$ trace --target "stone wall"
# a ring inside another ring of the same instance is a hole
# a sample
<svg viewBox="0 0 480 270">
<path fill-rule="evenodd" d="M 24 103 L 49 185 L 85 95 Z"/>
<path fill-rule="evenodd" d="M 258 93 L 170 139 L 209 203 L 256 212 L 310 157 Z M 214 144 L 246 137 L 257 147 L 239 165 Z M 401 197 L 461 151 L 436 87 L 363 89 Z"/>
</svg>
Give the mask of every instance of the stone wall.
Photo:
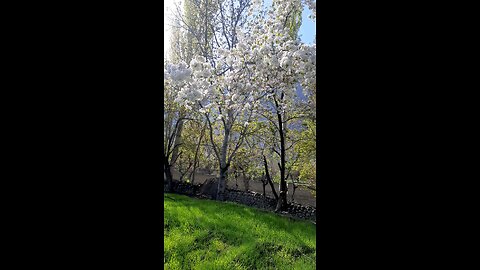
<svg viewBox="0 0 480 270">
<path fill-rule="evenodd" d="M 287 212 L 291 215 L 297 218 L 311 220 L 316 222 L 316 208 L 314 207 L 308 206 L 304 206 L 299 204 L 293 203 L 289 203 L 287 207 Z"/>
<path fill-rule="evenodd" d="M 225 200 L 261 209 L 267 210 L 273 212 L 276 206 L 276 200 L 269 197 L 263 197 L 263 195 L 259 193 L 227 189 L 225 196 Z M 282 212 L 281 214 L 301 219 L 315 221 L 316 223 L 316 207 L 306 206 L 294 203 L 289 203 L 285 212 Z M 172 184 L 174 189 L 174 193 L 197 197 L 213 199 L 213 197 L 210 193 L 205 194 L 200 192 L 206 188 L 202 188 L 202 184 L 192 185 L 188 183 L 184 182 L 173 181 Z M 163 188 L 166 188 L 165 183 Z"/>
<path fill-rule="evenodd" d="M 276 200 L 272 198 L 267 197 L 263 197 L 263 195 L 258 193 L 252 192 L 248 192 L 236 190 L 232 190 L 228 189 L 226 193 L 225 200 L 242 204 L 258 208 L 274 211 L 276 204 Z"/>
<path fill-rule="evenodd" d="M 198 194 L 200 190 L 202 185 L 200 184 L 192 185 L 186 182 L 172 181 L 172 186 L 174 193 L 186 195 L 194 196 Z M 164 184 L 164 192 L 167 188 L 166 182 L 165 181 Z"/>
<path fill-rule="evenodd" d="M 226 200 L 253 207 L 261 209 L 268 210 L 273 212 L 276 207 L 276 200 L 269 197 L 265 197 L 261 194 L 253 192 L 249 192 L 234 190 L 227 190 Z M 316 221 L 316 207 L 304 206 L 299 204 L 293 203 L 289 203 L 285 212 L 280 213 L 297 218 Z"/>
</svg>

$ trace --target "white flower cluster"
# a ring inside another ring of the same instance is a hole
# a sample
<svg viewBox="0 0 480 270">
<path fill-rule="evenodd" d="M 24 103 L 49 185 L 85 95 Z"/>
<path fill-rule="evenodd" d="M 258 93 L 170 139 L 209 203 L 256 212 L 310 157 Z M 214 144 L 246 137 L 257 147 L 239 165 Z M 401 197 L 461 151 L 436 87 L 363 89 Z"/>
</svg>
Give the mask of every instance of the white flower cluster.
<svg viewBox="0 0 480 270">
<path fill-rule="evenodd" d="M 177 65 L 173 64 L 169 64 L 164 71 L 164 78 L 168 80 L 169 79 L 170 79 L 174 82 L 181 83 L 187 81 L 192 73 L 192 72 L 183 61 Z"/>
<path fill-rule="evenodd" d="M 314 20 L 316 19 L 316 1 L 312 0 L 303 0 L 304 4 L 309 7 L 309 8 L 312 12 L 312 14 L 310 16 L 311 19 Z"/>
<path fill-rule="evenodd" d="M 230 50 L 219 48 L 214 51 L 213 58 L 216 62 L 215 71 L 209 62 L 202 56 L 195 57 L 190 63 L 190 69 L 184 62 L 177 65 L 169 65 L 164 72 L 165 80 L 169 80 L 179 87 L 178 95 L 176 101 L 191 106 L 201 101 L 215 102 L 217 106 L 224 106 L 224 110 L 235 110 L 246 111 L 254 109 L 258 106 L 259 102 L 255 97 L 260 97 L 265 90 L 274 89 L 289 92 L 286 96 L 293 97 L 295 92 L 295 85 L 300 83 L 303 88 L 315 89 L 316 68 L 316 45 L 301 44 L 300 40 L 293 40 L 289 32 L 289 27 L 285 25 L 285 20 L 292 9 L 302 9 L 302 3 L 306 5 L 316 14 L 316 2 L 312 0 L 284 0 L 275 2 L 274 8 L 266 15 L 255 15 L 254 19 L 248 22 L 245 29 L 237 31 L 238 42 L 234 48 Z M 259 0 L 254 0 L 252 6 L 259 9 L 263 1 Z M 204 107 L 203 112 L 209 110 Z M 282 109 L 286 108 L 282 104 Z"/>
<path fill-rule="evenodd" d="M 289 12 L 293 9 L 302 10 L 302 2 L 299 0 L 286 0 L 275 2 L 274 9 L 269 12 L 269 16 L 260 18 L 252 25 L 248 33 L 239 35 L 243 39 L 239 39 L 239 44 L 236 49 L 238 52 L 232 50 L 232 54 L 236 54 L 248 60 L 246 62 L 253 65 L 248 65 L 250 84 L 250 89 L 267 89 L 272 87 L 283 90 L 290 89 L 294 89 L 293 85 L 297 82 L 301 82 L 302 86 L 311 85 L 315 80 L 316 50 L 315 46 L 309 46 L 302 44 L 297 40 L 292 40 L 289 27 L 284 25 Z M 311 0 L 307 5 L 314 5 Z M 241 58 L 237 56 L 230 59 L 238 59 Z"/>
</svg>

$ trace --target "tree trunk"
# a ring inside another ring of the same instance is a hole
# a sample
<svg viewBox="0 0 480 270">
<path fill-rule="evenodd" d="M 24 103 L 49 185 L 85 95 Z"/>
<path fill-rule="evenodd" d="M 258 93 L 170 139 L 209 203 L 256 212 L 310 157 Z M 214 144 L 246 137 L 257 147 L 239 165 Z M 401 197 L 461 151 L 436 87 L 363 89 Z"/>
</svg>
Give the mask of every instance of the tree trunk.
<svg viewBox="0 0 480 270">
<path fill-rule="evenodd" d="M 265 188 L 267 184 L 262 181 L 263 191 L 263 196 L 265 199 L 266 195 L 266 189 Z"/>
<path fill-rule="evenodd" d="M 219 180 L 218 184 L 217 195 L 217 200 L 223 201 L 225 197 L 226 183 L 227 173 L 228 169 L 228 165 L 224 166 L 226 167 L 221 167 L 220 170 Z"/>
<path fill-rule="evenodd" d="M 164 172 L 166 179 L 165 179 L 167 183 L 167 187 L 166 192 L 171 192 L 173 191 L 172 180 L 171 166 L 169 165 L 165 156 L 164 157 L 164 168 L 165 172 Z"/>
<path fill-rule="evenodd" d="M 287 185 L 285 180 L 284 177 L 285 172 L 283 168 L 281 167 L 280 168 L 281 177 L 280 182 L 279 188 L 280 186 L 280 193 L 278 198 L 276 210 L 274 211 L 281 211 L 285 209 L 287 205 Z"/>
<path fill-rule="evenodd" d="M 248 193 L 249 189 L 249 179 L 246 177 L 245 172 L 242 172 L 244 183 L 245 191 L 247 191 Z"/>
<path fill-rule="evenodd" d="M 281 161 L 279 165 L 280 173 L 280 193 L 275 212 L 276 211 L 280 211 L 285 210 L 285 209 L 287 205 L 287 185 L 285 177 L 285 141 L 285 136 L 283 127 L 282 116 L 280 111 L 278 111 L 279 106 L 278 105 L 277 101 L 275 100 L 276 105 L 277 109 L 277 117 L 279 125 L 280 143 L 281 153 L 280 151 Z M 283 100 L 283 93 L 281 99 Z"/>
<path fill-rule="evenodd" d="M 291 180 L 292 180 L 292 190 L 293 188 L 291 199 L 292 197 L 291 201 L 294 202 L 294 195 L 296 190 L 298 186 L 296 184 L 295 186 L 295 181 L 293 176 L 289 173 L 287 177 L 288 179 L 289 175 Z"/>
<path fill-rule="evenodd" d="M 202 129 L 202 131 L 198 142 L 194 158 L 194 165 L 193 170 L 191 176 L 191 181 L 192 185 L 194 184 L 195 176 L 196 169 L 198 165 L 198 155 L 200 147 L 201 142 L 205 132 L 205 130 L 207 126 L 207 122 L 205 122 L 204 126 Z"/>
<path fill-rule="evenodd" d="M 265 199 L 266 195 L 266 187 L 268 184 L 268 180 L 267 182 L 266 178 L 264 174 L 261 179 L 263 188 L 263 196 Z"/>
<path fill-rule="evenodd" d="M 274 186 L 269 174 L 268 167 L 268 166 L 265 155 L 263 155 L 264 161 L 265 172 L 266 174 L 266 178 L 271 187 L 272 191 L 273 194 L 276 200 L 279 198 L 277 194 Z"/>
<path fill-rule="evenodd" d="M 173 150 L 171 158 L 172 164 L 169 164 L 172 166 L 175 161 L 176 161 L 178 157 L 179 145 L 181 144 L 181 140 L 182 140 L 181 136 L 183 129 L 184 120 L 182 118 L 185 116 L 181 115 L 180 116 L 178 126 L 176 131 L 173 146 Z"/>
<path fill-rule="evenodd" d="M 224 195 L 226 187 L 227 172 L 230 164 L 227 164 L 227 157 L 228 141 L 230 134 L 230 128 L 226 127 L 225 128 L 225 132 L 221 150 L 220 155 L 220 172 L 217 191 L 217 200 L 224 200 Z"/>
</svg>

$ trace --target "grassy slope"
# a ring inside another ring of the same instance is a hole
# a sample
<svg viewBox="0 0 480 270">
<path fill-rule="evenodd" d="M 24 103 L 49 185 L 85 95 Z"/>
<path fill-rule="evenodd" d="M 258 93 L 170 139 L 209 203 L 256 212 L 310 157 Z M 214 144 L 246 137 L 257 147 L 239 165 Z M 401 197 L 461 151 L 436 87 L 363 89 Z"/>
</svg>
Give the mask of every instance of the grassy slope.
<svg viewBox="0 0 480 270">
<path fill-rule="evenodd" d="M 165 214 L 164 223 L 164 269 L 315 269 L 316 228 L 313 224 L 301 221 L 295 221 L 251 208 L 232 203 L 222 203 L 206 200 L 199 200 L 179 195 L 170 194 L 166 196 L 174 199 L 165 198 L 164 205 Z"/>
</svg>

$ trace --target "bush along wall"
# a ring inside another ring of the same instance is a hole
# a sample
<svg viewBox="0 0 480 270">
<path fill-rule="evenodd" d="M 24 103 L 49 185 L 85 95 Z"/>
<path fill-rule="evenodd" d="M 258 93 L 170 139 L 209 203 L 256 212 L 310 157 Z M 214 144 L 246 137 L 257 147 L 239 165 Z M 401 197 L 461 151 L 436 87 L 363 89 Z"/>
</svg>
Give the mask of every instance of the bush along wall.
<svg viewBox="0 0 480 270">
<path fill-rule="evenodd" d="M 276 205 L 276 200 L 269 197 L 265 197 L 259 193 L 227 189 L 224 200 L 241 204 L 269 211 L 274 212 Z M 316 208 L 295 203 L 288 203 L 286 211 L 279 213 L 292 217 L 305 220 L 310 220 L 316 222 Z M 202 193 L 202 184 L 192 185 L 185 182 L 173 181 L 172 184 L 174 193 L 195 197 L 213 199 L 213 195 Z M 166 188 L 165 183 L 163 188 Z"/>
</svg>

